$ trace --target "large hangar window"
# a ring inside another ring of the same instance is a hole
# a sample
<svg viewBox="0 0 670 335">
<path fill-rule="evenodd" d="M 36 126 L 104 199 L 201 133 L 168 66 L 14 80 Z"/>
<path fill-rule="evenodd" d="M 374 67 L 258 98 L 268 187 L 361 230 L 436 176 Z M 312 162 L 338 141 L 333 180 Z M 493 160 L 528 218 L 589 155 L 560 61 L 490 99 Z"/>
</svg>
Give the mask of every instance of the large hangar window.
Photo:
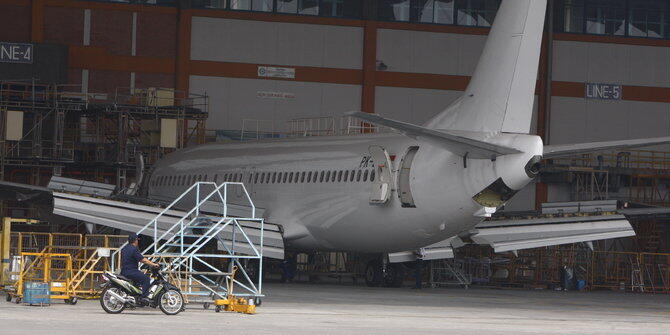
<svg viewBox="0 0 670 335">
<path fill-rule="evenodd" d="M 602 35 L 659 38 L 670 38 L 670 1 L 664 0 L 555 0 L 554 11 L 554 26 L 556 32 L 596 34 Z"/>
<path fill-rule="evenodd" d="M 500 4 L 500 0 L 379 0 L 378 11 L 378 15 L 381 20 L 418 22 L 423 23 L 454 24 L 469 26 L 473 26 L 490 27 Z"/>
<path fill-rule="evenodd" d="M 308 15 L 334 17 L 361 18 L 362 1 L 358 0 L 193 0 L 192 7 L 197 8 L 207 8 L 224 9 L 242 11 L 273 12 L 287 14 Z"/>
</svg>

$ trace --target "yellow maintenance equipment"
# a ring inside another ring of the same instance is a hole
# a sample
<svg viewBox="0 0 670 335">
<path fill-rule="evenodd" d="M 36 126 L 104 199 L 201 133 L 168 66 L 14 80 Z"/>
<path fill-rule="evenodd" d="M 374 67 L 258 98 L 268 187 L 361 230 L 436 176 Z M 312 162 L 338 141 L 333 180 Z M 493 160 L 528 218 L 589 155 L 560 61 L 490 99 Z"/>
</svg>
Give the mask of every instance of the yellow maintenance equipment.
<svg viewBox="0 0 670 335">
<path fill-rule="evenodd" d="M 21 264 L 26 264 L 18 274 L 18 280 L 12 285 L 12 289 L 7 291 L 9 299 L 15 298 L 16 303 L 20 303 L 24 295 L 24 284 L 28 282 L 40 282 L 49 283 L 50 295 L 50 299 L 61 299 L 70 304 L 76 304 L 77 298 L 71 293 L 72 263 L 72 259 L 70 254 L 51 253 L 43 252 L 39 253 L 27 252 L 20 253 L 21 260 Z"/>
<path fill-rule="evenodd" d="M 9 284 L 10 278 L 11 247 L 11 224 L 16 223 L 34 224 L 39 222 L 38 220 L 26 219 L 17 219 L 8 217 L 4 217 L 2 221 L 2 231 L 0 235 L 0 259 L 1 263 L 0 274 L 0 287 L 3 287 Z"/>
<path fill-rule="evenodd" d="M 0 274 L 0 287 L 12 295 L 16 295 L 17 283 L 21 276 L 22 270 L 26 270 L 33 260 L 48 258 L 46 254 L 69 254 L 71 265 L 67 284 L 57 280 L 51 287 L 53 292 L 65 291 L 70 299 L 82 298 L 87 299 L 94 299 L 98 297 L 101 273 L 111 270 L 111 254 L 128 239 L 126 235 L 107 235 L 91 234 L 87 235 L 70 233 L 14 232 L 10 231 L 12 223 L 35 224 L 39 220 L 3 218 L 3 225 L 0 234 L 0 254 L 2 261 L 2 270 Z M 41 269 L 42 263 L 32 264 L 34 270 L 36 265 Z M 67 262 L 60 258 L 57 263 Z M 41 256 L 30 256 L 30 252 Z M 27 282 L 24 277 L 23 283 Z"/>
<path fill-rule="evenodd" d="M 247 314 L 256 314 L 256 305 L 254 299 L 250 299 L 235 297 L 233 293 L 234 281 L 234 277 L 237 270 L 237 266 L 233 266 L 230 276 L 226 281 L 228 296 L 224 299 L 215 299 L 214 302 L 215 308 L 215 312 L 226 311 L 242 313 Z"/>
</svg>

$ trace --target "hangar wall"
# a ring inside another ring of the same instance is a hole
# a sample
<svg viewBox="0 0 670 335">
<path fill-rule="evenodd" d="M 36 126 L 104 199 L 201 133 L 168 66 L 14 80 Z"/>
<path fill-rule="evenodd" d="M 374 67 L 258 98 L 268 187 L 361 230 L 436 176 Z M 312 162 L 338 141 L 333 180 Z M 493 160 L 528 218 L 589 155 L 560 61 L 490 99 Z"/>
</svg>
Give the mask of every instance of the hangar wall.
<svg viewBox="0 0 670 335">
<path fill-rule="evenodd" d="M 190 87 L 192 92 L 203 92 L 209 95 L 210 116 L 208 120 L 208 128 L 213 129 L 240 130 L 244 119 L 275 121 L 275 129 L 282 130 L 285 121 L 297 118 L 330 117 L 337 117 L 342 115 L 343 111 L 358 110 L 360 106 L 361 89 L 360 85 L 347 85 L 324 83 L 295 82 L 271 80 L 200 76 L 190 76 Z M 263 97 L 263 92 L 279 92 L 288 93 L 293 97 L 287 98 L 275 98 Z M 263 124 L 261 130 L 269 130 L 267 124 Z"/>
</svg>

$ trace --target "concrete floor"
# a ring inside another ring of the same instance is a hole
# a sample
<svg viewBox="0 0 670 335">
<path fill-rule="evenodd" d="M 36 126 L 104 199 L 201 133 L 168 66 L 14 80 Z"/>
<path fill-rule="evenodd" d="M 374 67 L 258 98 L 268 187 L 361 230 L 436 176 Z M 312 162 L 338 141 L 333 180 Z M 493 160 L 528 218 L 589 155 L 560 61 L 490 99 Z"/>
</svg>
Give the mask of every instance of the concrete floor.
<svg viewBox="0 0 670 335">
<path fill-rule="evenodd" d="M 230 313 L 218 313 L 193 306 L 177 316 L 169 317 L 156 310 L 144 309 L 125 312 L 119 315 L 107 315 L 100 307 L 98 301 L 81 301 L 75 307 L 58 303 L 48 307 L 33 307 L 0 301 L 0 334 L 200 334 L 233 331 L 254 334 L 472 334 L 476 332 L 493 334 L 670 334 L 670 295 L 646 295 L 612 292 L 597 292 L 591 293 L 478 289 L 427 289 L 423 290 L 372 288 L 335 285 L 288 284 L 267 284 L 265 300 L 254 316 Z"/>
</svg>

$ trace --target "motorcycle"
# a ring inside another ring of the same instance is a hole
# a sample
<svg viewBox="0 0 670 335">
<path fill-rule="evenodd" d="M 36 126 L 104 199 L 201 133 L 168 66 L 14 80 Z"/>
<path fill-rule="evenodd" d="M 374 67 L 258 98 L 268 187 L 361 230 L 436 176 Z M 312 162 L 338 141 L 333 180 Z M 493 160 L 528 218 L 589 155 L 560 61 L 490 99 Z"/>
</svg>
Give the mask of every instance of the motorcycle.
<svg viewBox="0 0 670 335">
<path fill-rule="evenodd" d="M 103 289 L 100 295 L 100 303 L 102 307 L 107 313 L 114 314 L 120 313 L 126 308 L 147 307 L 155 308 L 158 307 L 164 313 L 168 315 L 176 315 L 185 309 L 184 304 L 184 299 L 179 288 L 172 284 L 163 276 L 162 267 L 149 267 L 144 264 L 143 269 L 150 269 L 151 275 L 154 279 L 151 283 L 148 298 L 150 304 L 146 305 L 140 301 L 142 290 L 134 284 L 132 280 L 121 275 L 110 272 L 105 272 L 102 277 L 104 281 Z"/>
</svg>

